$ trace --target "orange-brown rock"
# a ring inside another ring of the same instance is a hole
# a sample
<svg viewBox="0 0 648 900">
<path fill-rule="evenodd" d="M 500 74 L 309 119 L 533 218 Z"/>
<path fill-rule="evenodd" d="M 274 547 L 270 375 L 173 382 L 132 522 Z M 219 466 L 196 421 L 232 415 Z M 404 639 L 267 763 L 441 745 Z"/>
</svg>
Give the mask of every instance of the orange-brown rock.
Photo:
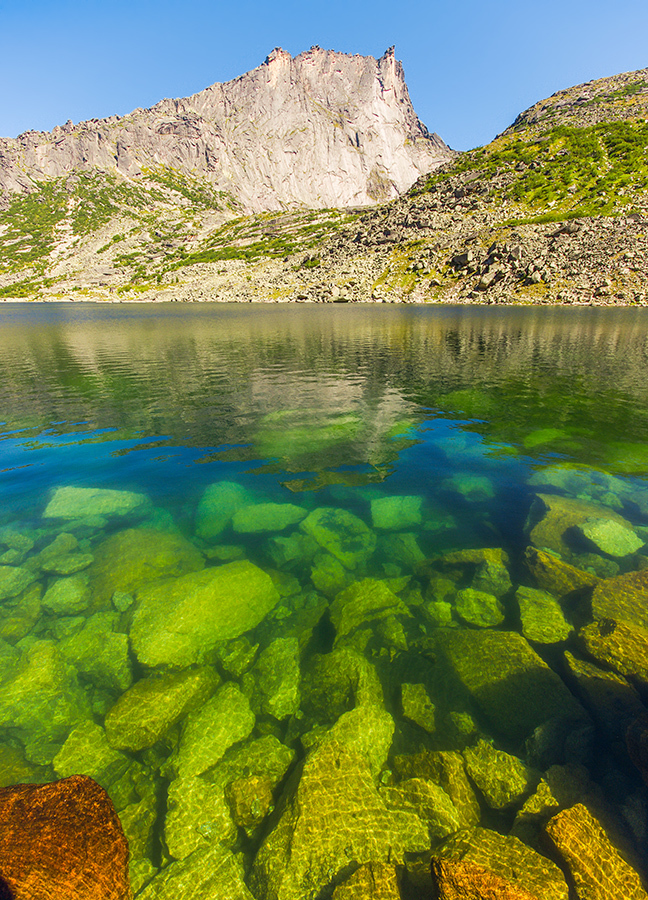
<svg viewBox="0 0 648 900">
<path fill-rule="evenodd" d="M 129 900 L 131 896 L 128 872 L 128 845 L 115 810 L 105 791 L 93 780 L 85 776 L 76 775 L 56 782 L 38 785 L 22 784 L 0 789 L 0 898 L 5 883 L 5 894 L 15 900 L 106 900 Z"/>
<path fill-rule="evenodd" d="M 611 900 L 617 898 L 624 900 L 648 900 L 648 896 L 637 873 L 624 859 L 610 840 L 604 829 L 583 804 L 577 804 L 553 817 L 546 826 L 546 832 L 557 851 L 570 871 L 578 900 Z"/>
<path fill-rule="evenodd" d="M 482 866 L 471 862 L 438 858 L 432 858 L 431 865 L 435 900 L 539 900 L 538 897 L 517 886 L 511 884 Z"/>
</svg>

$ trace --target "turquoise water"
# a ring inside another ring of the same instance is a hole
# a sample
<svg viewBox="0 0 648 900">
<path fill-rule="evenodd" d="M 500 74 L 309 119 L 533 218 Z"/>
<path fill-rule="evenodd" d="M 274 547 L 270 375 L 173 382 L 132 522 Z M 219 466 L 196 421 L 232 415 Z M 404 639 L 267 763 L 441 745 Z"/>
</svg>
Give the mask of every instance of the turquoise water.
<svg viewBox="0 0 648 900">
<path fill-rule="evenodd" d="M 327 897 L 367 863 L 397 864 L 402 896 L 429 896 L 429 851 L 462 854 L 477 860 L 476 836 L 515 835 L 522 844 L 560 863 L 560 851 L 543 843 L 543 827 L 560 809 L 584 802 L 637 868 L 645 848 L 646 790 L 626 748 L 626 729 L 642 715 L 648 677 L 644 572 L 648 571 L 648 318 L 644 310 L 313 307 L 20 305 L 0 307 L 0 783 L 90 774 L 109 791 L 130 840 L 133 888 L 155 897 L 182 865 L 212 870 L 214 853 L 238 874 L 241 897 Z M 361 822 L 362 839 L 344 824 L 335 844 L 315 790 L 332 745 L 342 754 L 357 798 L 370 791 L 356 810 L 341 786 L 338 806 Z M 633 657 L 593 630 L 603 619 L 632 634 Z M 377 841 L 376 803 L 395 828 L 387 850 Z M 559 869 L 543 876 L 549 896 L 563 897 Z M 296 797 L 309 824 L 300 831 L 292 818 Z M 276 835 L 294 828 L 292 857 Z M 541 775 L 556 803 L 537 800 Z M 629 590 L 631 602 L 617 609 L 614 597 Z"/>
</svg>

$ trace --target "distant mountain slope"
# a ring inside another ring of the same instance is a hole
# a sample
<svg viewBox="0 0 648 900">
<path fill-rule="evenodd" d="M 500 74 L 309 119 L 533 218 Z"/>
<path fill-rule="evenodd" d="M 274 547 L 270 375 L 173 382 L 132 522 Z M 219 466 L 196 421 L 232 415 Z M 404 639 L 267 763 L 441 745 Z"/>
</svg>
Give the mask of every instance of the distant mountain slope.
<svg viewBox="0 0 648 900">
<path fill-rule="evenodd" d="M 0 139 L 0 192 L 33 191 L 34 182 L 80 174 L 104 173 L 130 185 L 179 187 L 187 180 L 207 187 L 215 204 L 227 211 L 251 213 L 297 207 L 320 208 L 364 205 L 395 198 L 418 178 L 453 155 L 437 135 L 429 134 L 412 109 L 401 65 L 390 48 L 379 60 L 313 48 L 295 58 L 276 48 L 261 66 L 225 84 L 216 84 L 188 98 L 161 101 L 149 110 L 138 109 L 129 115 L 56 127 L 51 133 L 28 132 L 15 139 Z"/>
</svg>

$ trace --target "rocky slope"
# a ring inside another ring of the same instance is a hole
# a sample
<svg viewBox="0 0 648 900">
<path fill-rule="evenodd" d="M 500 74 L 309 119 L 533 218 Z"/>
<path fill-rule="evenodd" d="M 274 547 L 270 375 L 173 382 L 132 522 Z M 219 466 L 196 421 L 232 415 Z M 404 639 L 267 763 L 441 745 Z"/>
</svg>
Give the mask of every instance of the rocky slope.
<svg viewBox="0 0 648 900">
<path fill-rule="evenodd" d="M 34 181 L 64 177 L 73 172 L 101 172 L 114 174 L 127 183 L 183 175 L 207 184 L 223 208 L 251 213 L 297 206 L 314 208 L 362 205 L 394 198 L 421 176 L 452 155 L 444 143 L 418 120 L 410 101 L 402 69 L 391 48 L 380 58 L 352 56 L 315 47 L 293 59 L 285 50 L 275 49 L 260 67 L 228 83 L 214 85 L 188 98 L 161 101 L 149 110 L 137 110 L 124 117 L 114 117 L 55 128 L 52 133 L 31 132 L 0 142 L 0 192 L 31 191 Z"/>
<path fill-rule="evenodd" d="M 452 158 L 418 181 L 406 194 L 368 209 L 348 206 L 345 210 L 289 211 L 226 219 L 222 203 L 206 182 L 160 176 L 154 197 L 141 180 L 119 181 L 114 173 L 84 173 L 42 184 L 35 193 L 14 200 L 0 219 L 0 298 L 264 301 L 484 302 L 642 304 L 648 302 L 648 123 L 648 69 L 575 86 L 531 107 L 489 145 Z"/>
</svg>

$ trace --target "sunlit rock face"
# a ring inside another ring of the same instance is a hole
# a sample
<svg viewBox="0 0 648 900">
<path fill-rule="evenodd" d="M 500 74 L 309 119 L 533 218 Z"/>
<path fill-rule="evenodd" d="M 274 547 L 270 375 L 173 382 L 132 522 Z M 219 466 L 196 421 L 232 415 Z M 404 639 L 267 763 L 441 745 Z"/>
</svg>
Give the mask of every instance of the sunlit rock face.
<svg viewBox="0 0 648 900">
<path fill-rule="evenodd" d="M 320 208 L 364 205 L 393 198 L 411 186 L 415 180 L 454 155 L 438 136 L 430 133 L 418 119 L 411 104 L 402 68 L 391 47 L 380 59 L 340 53 L 314 47 L 294 58 L 284 50 L 274 49 L 261 66 L 229 82 L 216 84 L 188 98 L 162 100 L 149 110 L 138 109 L 128 115 L 56 127 L 51 133 L 28 132 L 15 139 L 0 140 L 0 192 L 27 191 L 33 179 L 58 178 L 76 171 L 106 171 L 129 179 L 146 179 L 169 169 L 205 181 L 222 193 L 233 209 L 255 212 L 301 206 Z"/>
</svg>

